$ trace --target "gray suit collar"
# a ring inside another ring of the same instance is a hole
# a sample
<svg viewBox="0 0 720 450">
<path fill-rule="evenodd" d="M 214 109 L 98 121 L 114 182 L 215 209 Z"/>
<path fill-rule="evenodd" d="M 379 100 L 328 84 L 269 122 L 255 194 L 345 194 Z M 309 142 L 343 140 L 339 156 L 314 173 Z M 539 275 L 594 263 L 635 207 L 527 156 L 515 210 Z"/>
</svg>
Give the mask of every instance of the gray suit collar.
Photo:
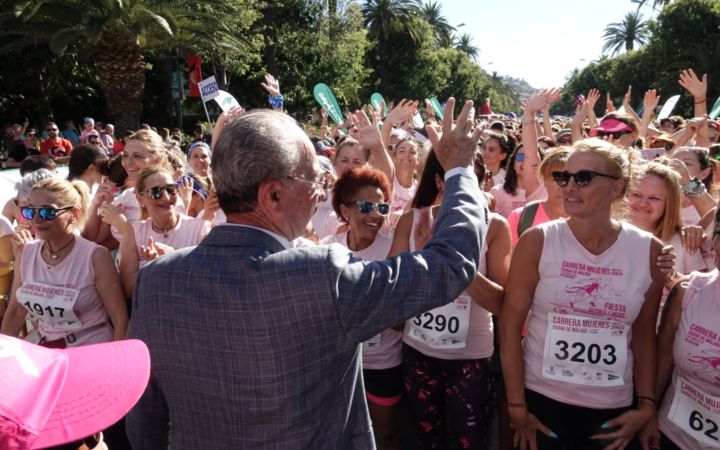
<svg viewBox="0 0 720 450">
<path fill-rule="evenodd" d="M 248 227 L 219 225 L 212 229 L 199 245 L 203 246 L 224 247 L 254 247 L 263 249 L 272 253 L 276 253 L 285 250 L 284 246 L 277 240 L 268 234 L 262 231 Z"/>
</svg>

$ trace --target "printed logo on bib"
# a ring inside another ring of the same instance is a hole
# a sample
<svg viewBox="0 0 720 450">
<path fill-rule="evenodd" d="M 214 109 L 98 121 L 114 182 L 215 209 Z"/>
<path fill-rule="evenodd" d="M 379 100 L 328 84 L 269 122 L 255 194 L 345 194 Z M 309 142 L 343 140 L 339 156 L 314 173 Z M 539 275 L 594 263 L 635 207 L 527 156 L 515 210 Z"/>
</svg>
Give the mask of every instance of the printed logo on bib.
<svg viewBox="0 0 720 450">
<path fill-rule="evenodd" d="M 79 290 L 67 287 L 57 286 L 36 282 L 25 282 L 17 291 L 17 298 L 20 304 L 24 306 L 31 314 L 34 318 L 54 328 L 71 330 L 81 328 L 81 323 L 74 311 L 75 304 L 79 296 Z"/>
<path fill-rule="evenodd" d="M 614 280 L 623 277 L 623 269 L 592 266 L 584 263 L 563 260 L 560 272 L 561 277 L 570 279 L 563 290 L 557 294 L 553 302 L 555 312 L 564 314 L 581 313 L 614 319 L 625 319 L 628 313 L 625 300 L 626 294 L 625 289 L 615 288 Z"/>
<path fill-rule="evenodd" d="M 682 377 L 678 377 L 675 393 L 672 404 L 668 412 L 668 419 L 697 441 L 712 448 L 720 449 L 720 398 L 711 396 L 686 380 Z"/>
<path fill-rule="evenodd" d="M 453 302 L 421 314 L 408 321 L 409 327 L 408 336 L 433 348 L 444 349 L 465 347 L 469 324 L 470 311 L 472 300 L 468 295 L 462 295 Z"/>
<path fill-rule="evenodd" d="M 545 341 L 545 348 L 543 362 L 543 376 L 547 378 L 570 383 L 592 386 L 617 386 L 625 384 L 623 377 L 627 362 L 628 334 L 629 326 L 616 321 L 597 319 L 590 317 L 577 316 L 548 313 L 548 329 Z"/>
<path fill-rule="evenodd" d="M 700 350 L 687 354 L 688 367 L 692 367 L 692 374 L 704 381 L 720 386 L 720 336 L 713 330 L 696 323 L 692 323 L 684 337 L 685 342 L 691 346 Z"/>
<path fill-rule="evenodd" d="M 381 343 L 381 333 L 380 333 L 363 342 L 362 347 L 362 351 L 365 353 L 370 353 L 379 350 Z"/>
</svg>

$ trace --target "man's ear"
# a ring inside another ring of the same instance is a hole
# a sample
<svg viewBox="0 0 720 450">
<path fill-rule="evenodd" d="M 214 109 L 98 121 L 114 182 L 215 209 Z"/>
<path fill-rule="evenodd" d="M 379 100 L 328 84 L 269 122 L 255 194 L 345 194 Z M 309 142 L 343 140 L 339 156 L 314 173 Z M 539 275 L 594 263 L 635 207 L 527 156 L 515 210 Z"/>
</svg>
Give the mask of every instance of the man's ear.
<svg viewBox="0 0 720 450">
<path fill-rule="evenodd" d="M 269 180 L 260 184 L 258 191 L 258 205 L 263 207 L 274 210 L 279 208 L 281 199 L 283 198 L 284 192 L 284 185 L 278 180 Z"/>
</svg>

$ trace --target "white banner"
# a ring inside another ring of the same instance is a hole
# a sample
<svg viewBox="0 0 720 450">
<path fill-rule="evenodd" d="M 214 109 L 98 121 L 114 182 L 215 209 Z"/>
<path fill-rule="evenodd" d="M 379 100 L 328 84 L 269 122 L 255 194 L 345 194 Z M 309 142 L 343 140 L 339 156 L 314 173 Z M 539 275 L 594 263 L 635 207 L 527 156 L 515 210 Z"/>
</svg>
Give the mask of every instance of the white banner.
<svg viewBox="0 0 720 450">
<path fill-rule="evenodd" d="M 214 99 L 218 104 L 224 112 L 226 112 L 234 108 L 240 108 L 239 102 L 229 93 L 223 90 L 218 90 L 218 93 Z"/>
<path fill-rule="evenodd" d="M 213 99 L 219 95 L 219 89 L 216 81 L 214 76 L 210 76 L 210 77 L 201 81 L 198 85 L 201 95 L 203 102 L 209 101 Z"/>
<path fill-rule="evenodd" d="M 658 121 L 664 119 L 670 116 L 680 97 L 680 95 L 676 95 L 669 98 L 663 106 L 660 112 L 657 117 Z"/>
</svg>

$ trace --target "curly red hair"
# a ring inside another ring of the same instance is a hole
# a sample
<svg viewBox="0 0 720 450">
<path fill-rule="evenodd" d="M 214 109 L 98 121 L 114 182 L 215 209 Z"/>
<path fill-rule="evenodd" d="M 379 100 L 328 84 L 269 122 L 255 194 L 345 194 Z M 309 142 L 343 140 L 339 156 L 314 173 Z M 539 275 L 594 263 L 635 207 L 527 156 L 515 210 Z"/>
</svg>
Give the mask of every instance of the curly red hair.
<svg viewBox="0 0 720 450">
<path fill-rule="evenodd" d="M 338 179 L 333 188 L 332 206 L 337 215 L 340 220 L 345 221 L 340 210 L 340 205 L 348 202 L 354 194 L 364 187 L 369 186 L 379 188 L 382 192 L 386 202 L 391 203 L 392 199 L 392 187 L 386 175 L 382 172 L 376 169 L 368 167 L 355 168 L 347 172 Z"/>
</svg>

